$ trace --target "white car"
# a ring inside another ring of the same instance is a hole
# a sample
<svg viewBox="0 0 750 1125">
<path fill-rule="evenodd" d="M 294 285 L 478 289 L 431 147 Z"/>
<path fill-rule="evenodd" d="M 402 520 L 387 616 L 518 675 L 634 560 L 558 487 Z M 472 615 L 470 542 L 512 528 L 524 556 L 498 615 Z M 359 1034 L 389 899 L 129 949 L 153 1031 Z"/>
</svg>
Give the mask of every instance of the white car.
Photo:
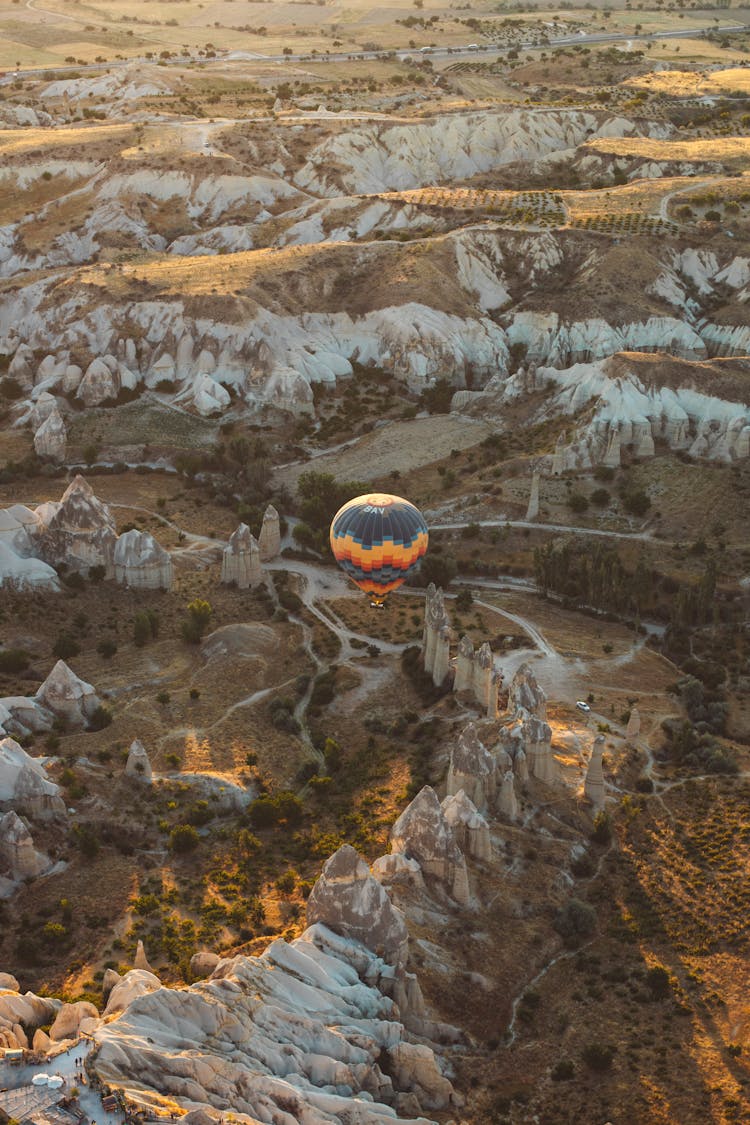
<svg viewBox="0 0 750 1125">
<path fill-rule="evenodd" d="M 591 709 L 588 703 L 582 700 L 578 700 L 575 705 L 577 709 L 581 710 L 582 712 L 589 713 Z"/>
</svg>

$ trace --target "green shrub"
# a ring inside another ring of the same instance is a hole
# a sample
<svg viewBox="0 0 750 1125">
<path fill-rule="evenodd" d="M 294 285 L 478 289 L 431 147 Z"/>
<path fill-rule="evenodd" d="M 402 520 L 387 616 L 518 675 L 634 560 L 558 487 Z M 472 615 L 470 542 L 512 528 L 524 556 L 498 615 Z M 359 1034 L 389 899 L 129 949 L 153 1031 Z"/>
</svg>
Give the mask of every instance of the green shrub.
<svg viewBox="0 0 750 1125">
<path fill-rule="evenodd" d="M 188 824 L 184 824 L 173 827 L 169 836 L 169 846 L 170 850 L 176 853 L 181 854 L 189 853 L 198 847 L 200 839 L 196 828 Z"/>
<path fill-rule="evenodd" d="M 29 664 L 29 657 L 28 653 L 21 649 L 5 649 L 0 651 L 0 674 L 14 674 L 25 670 Z"/>
<path fill-rule="evenodd" d="M 671 985 L 669 973 L 663 966 L 657 965 L 652 967 L 646 972 L 645 984 L 653 999 L 657 1000 L 669 997 L 671 993 Z"/>
<path fill-rule="evenodd" d="M 103 729 L 112 724 L 113 718 L 112 713 L 104 705 L 99 705 L 94 712 L 89 720 L 88 726 L 90 731 L 98 731 Z"/>
<path fill-rule="evenodd" d="M 586 938 L 592 935 L 596 929 L 596 912 L 591 905 L 575 898 L 571 898 L 568 902 L 557 911 L 554 923 L 554 927 L 561 936 L 566 946 L 573 948 L 577 947 Z"/>
<path fill-rule="evenodd" d="M 553 1081 L 566 1081 L 572 1079 L 575 1074 L 575 1068 L 573 1062 L 568 1059 L 560 1059 L 551 1072 L 551 1077 Z"/>
<path fill-rule="evenodd" d="M 67 660 L 78 655 L 81 650 L 80 645 L 68 632 L 64 632 L 59 635 L 52 648 L 52 654 L 59 659 Z"/>
<path fill-rule="evenodd" d="M 612 1064 L 616 1048 L 596 1042 L 587 1045 L 582 1052 L 582 1059 L 588 1068 L 597 1072 L 603 1072 L 610 1069 Z"/>
</svg>

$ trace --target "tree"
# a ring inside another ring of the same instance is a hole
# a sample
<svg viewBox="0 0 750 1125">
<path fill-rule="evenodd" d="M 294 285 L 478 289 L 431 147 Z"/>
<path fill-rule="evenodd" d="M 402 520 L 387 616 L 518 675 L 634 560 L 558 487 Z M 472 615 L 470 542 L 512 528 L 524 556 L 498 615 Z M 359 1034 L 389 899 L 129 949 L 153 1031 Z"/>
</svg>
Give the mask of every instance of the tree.
<svg viewBox="0 0 750 1125">
<path fill-rule="evenodd" d="M 188 616 L 182 623 L 181 629 L 183 637 L 188 643 L 197 644 L 199 643 L 207 627 L 213 611 L 209 602 L 203 599 L 197 598 L 187 605 Z"/>
<path fill-rule="evenodd" d="M 134 618 L 134 642 L 136 646 L 141 647 L 146 644 L 148 640 L 155 638 L 158 634 L 159 622 L 158 616 L 154 610 L 149 609 L 137 612 Z"/>
<path fill-rule="evenodd" d="M 645 982 L 647 987 L 652 996 L 656 1000 L 669 998 L 671 992 L 671 985 L 669 972 L 662 965 L 654 965 L 647 971 Z"/>
<path fill-rule="evenodd" d="M 561 936 L 566 946 L 574 948 L 581 944 L 584 939 L 592 935 L 596 929 L 596 912 L 592 906 L 576 898 L 571 898 L 565 905 L 558 910 L 554 923 L 554 927 Z"/>
<path fill-rule="evenodd" d="M 66 660 L 79 654 L 81 650 L 77 641 L 68 632 L 63 632 L 58 637 L 52 649 L 52 654 L 59 659 Z"/>
<path fill-rule="evenodd" d="M 169 838 L 169 846 L 172 851 L 179 854 L 186 854 L 196 849 L 201 840 L 195 827 L 188 824 L 176 825 L 171 831 Z"/>
</svg>

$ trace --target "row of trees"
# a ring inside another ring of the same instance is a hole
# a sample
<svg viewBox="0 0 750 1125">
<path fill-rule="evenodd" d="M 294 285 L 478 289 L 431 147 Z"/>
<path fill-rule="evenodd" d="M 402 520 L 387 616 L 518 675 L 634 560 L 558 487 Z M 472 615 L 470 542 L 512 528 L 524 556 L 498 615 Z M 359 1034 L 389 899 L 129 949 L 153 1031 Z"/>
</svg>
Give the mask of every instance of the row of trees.
<svg viewBox="0 0 750 1125">
<path fill-rule="evenodd" d="M 716 563 L 711 557 L 707 561 L 703 575 L 695 584 L 682 584 L 650 567 L 642 555 L 633 570 L 626 568 L 615 547 L 605 544 L 569 540 L 553 542 L 534 550 L 535 580 L 543 597 L 552 591 L 578 606 L 588 606 L 638 618 L 647 612 L 669 620 L 677 627 L 705 625 L 713 620 L 716 585 Z"/>
</svg>

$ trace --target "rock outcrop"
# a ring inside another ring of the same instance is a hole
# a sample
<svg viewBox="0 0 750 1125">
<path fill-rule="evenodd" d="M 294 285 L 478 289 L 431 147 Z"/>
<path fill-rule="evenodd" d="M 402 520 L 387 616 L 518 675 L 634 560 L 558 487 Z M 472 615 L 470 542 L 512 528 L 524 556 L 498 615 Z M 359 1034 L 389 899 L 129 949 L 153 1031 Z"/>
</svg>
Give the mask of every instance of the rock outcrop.
<svg viewBox="0 0 750 1125">
<path fill-rule="evenodd" d="M 78 1037 L 80 1025 L 83 1020 L 98 1020 L 99 1016 L 98 1009 L 91 1003 L 84 1000 L 72 1003 L 66 1003 L 62 1005 L 49 1031 L 49 1037 L 54 1042 L 63 1040 L 74 1039 Z"/>
<path fill-rule="evenodd" d="M 408 937 L 402 914 L 392 904 L 387 893 L 371 873 L 368 866 L 350 845 L 344 845 L 326 861 L 308 899 L 306 915 L 308 924 L 321 923 L 337 933 L 363 943 L 390 964 L 399 965 L 405 963 Z"/>
<path fill-rule="evenodd" d="M 403 853 L 407 857 L 417 860 L 424 875 L 439 880 L 458 903 L 466 905 L 470 899 L 465 858 L 457 844 L 452 830 L 446 819 L 434 789 L 425 785 L 396 821 L 391 831 L 391 851 Z"/>
<path fill-rule="evenodd" d="M 394 969 L 366 946 L 316 923 L 291 943 L 276 939 L 260 957 L 237 957 L 220 962 L 210 979 L 180 990 L 161 987 L 129 1004 L 118 1018 L 98 1026 L 93 1035 L 99 1051 L 95 1066 L 102 1081 L 123 1089 L 142 1106 L 157 1105 L 165 1094 L 190 1111 L 202 1106 L 209 1116 L 228 1107 L 252 1120 L 328 1125 L 350 1120 L 358 1125 L 381 1125 L 394 1118 L 394 1107 L 404 1094 L 414 1094 L 414 1113 L 421 1104 L 444 1108 L 453 1096 L 437 1056 L 423 1041 L 418 1052 L 400 1050 L 407 1041 L 395 1002 L 380 989 L 393 981 Z M 410 1117 L 410 1125 L 430 1125 L 423 1117 Z M 124 983 L 112 990 L 110 1005 Z"/>
<path fill-rule="evenodd" d="M 498 812 L 512 821 L 518 820 L 519 810 L 517 797 L 515 792 L 514 777 L 512 770 L 508 770 L 503 777 L 498 799 Z"/>
<path fill-rule="evenodd" d="M 449 619 L 445 609 L 443 591 L 431 583 L 427 586 L 422 644 L 422 651 L 425 670 L 430 673 L 436 686 L 442 686 L 449 671 L 451 633 Z"/>
<path fill-rule="evenodd" d="M 584 792 L 586 797 L 597 811 L 603 808 L 605 803 L 605 794 L 602 757 L 605 743 L 604 737 L 600 735 L 594 739 L 591 756 L 585 777 Z"/>
<path fill-rule="evenodd" d="M 34 435 L 34 450 L 39 457 L 48 459 L 57 462 L 61 462 L 65 459 L 67 436 L 67 431 L 64 421 L 56 407 L 38 427 Z"/>
<path fill-rule="evenodd" d="M 441 805 L 446 820 L 453 831 L 455 839 L 463 852 L 480 861 L 487 861 L 491 859 L 492 853 L 489 825 L 463 790 L 459 790 L 456 794 L 445 798 Z"/>
<path fill-rule="evenodd" d="M 495 794 L 496 761 L 479 739 L 475 725 L 471 722 L 460 733 L 451 751 L 446 785 L 448 797 L 462 790 L 477 808 L 484 809 L 493 802 Z"/>
<path fill-rule="evenodd" d="M 113 556 L 114 577 L 117 582 L 132 588 L 162 589 L 167 590 L 171 589 L 173 578 L 172 560 L 168 552 L 147 532 L 131 529 L 117 539 L 114 547 Z"/>
<path fill-rule="evenodd" d="M 70 568 L 87 571 L 93 566 L 111 567 L 116 535 L 114 519 L 106 505 L 95 496 L 91 487 L 82 476 L 76 476 L 58 502 L 48 502 L 36 508 L 37 525 L 35 532 L 35 553 L 52 566 L 64 564 Z"/>
<path fill-rule="evenodd" d="M 280 523 L 279 513 L 273 505 L 268 505 L 264 513 L 262 525 L 258 541 L 261 562 L 267 562 L 277 557 L 281 548 Z"/>
<path fill-rule="evenodd" d="M 524 712 L 541 720 L 546 719 L 546 695 L 538 683 L 532 669 L 529 664 L 525 663 L 518 668 L 509 685 L 508 711 L 512 713 Z"/>
<path fill-rule="evenodd" d="M 143 744 L 138 740 L 134 740 L 130 747 L 124 773 L 145 784 L 151 784 L 153 775 L 149 756 Z"/>
<path fill-rule="evenodd" d="M 13 991 L 0 992 L 0 1046 L 15 1049 L 28 1046 L 27 1032 L 50 1023 L 54 1020 L 62 1003 L 58 1000 L 43 998 L 29 992 L 23 995 Z"/>
<path fill-rule="evenodd" d="M 202 979 L 210 976 L 213 972 L 221 960 L 218 955 L 210 951 L 203 950 L 196 953 L 191 957 L 190 964 L 190 970 L 194 979 Z"/>
<path fill-rule="evenodd" d="M 251 588 L 260 585 L 263 579 L 259 545 L 246 524 L 241 523 L 230 537 L 222 556 L 221 581 L 225 584 L 234 584 L 241 589 Z"/>
<path fill-rule="evenodd" d="M 31 834 L 27 826 L 12 808 L 0 818 L 0 872 L 4 868 L 13 880 L 31 879 L 41 874 L 51 866 L 49 858 L 35 849 Z"/>
<path fill-rule="evenodd" d="M 139 938 L 133 963 L 136 970 L 144 971 L 154 976 L 154 974 L 146 955 L 143 941 Z"/>
<path fill-rule="evenodd" d="M 65 662 L 59 659 L 37 692 L 35 697 L 38 703 L 55 717 L 72 726 L 82 726 L 89 720 L 100 705 L 94 687 L 76 676 Z"/>
<path fill-rule="evenodd" d="M 0 807 L 10 805 L 18 812 L 35 819 L 65 814 L 65 806 L 59 787 L 49 779 L 42 763 L 31 757 L 11 738 L 0 739 Z"/>
<path fill-rule="evenodd" d="M 637 707 L 633 706 L 629 716 L 625 734 L 626 740 L 631 745 L 635 743 L 640 733 L 640 715 Z"/>
<path fill-rule="evenodd" d="M 135 1001 L 163 988 L 157 976 L 147 969 L 135 968 L 113 982 L 111 982 L 105 1009 L 103 1015 L 109 1016 L 125 1010 Z"/>
</svg>

